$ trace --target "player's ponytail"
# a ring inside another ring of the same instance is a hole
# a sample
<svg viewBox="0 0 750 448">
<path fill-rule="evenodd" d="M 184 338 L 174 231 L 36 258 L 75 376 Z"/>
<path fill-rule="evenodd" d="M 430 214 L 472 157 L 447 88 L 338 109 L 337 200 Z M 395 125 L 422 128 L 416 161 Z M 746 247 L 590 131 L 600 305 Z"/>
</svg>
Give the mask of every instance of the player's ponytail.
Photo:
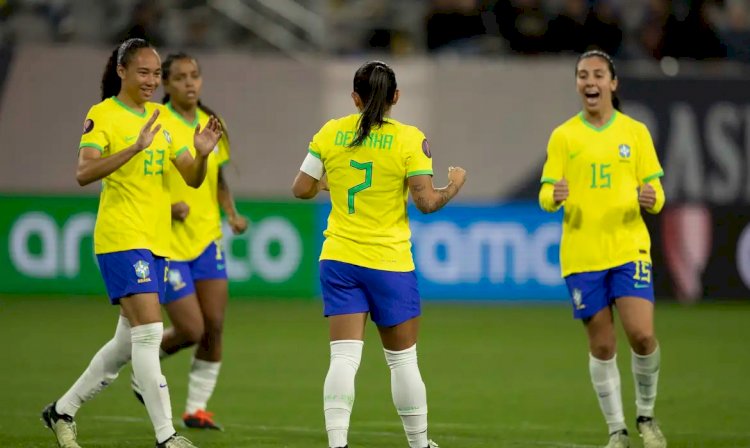
<svg viewBox="0 0 750 448">
<path fill-rule="evenodd" d="M 121 81 L 117 72 L 117 67 L 121 65 L 126 68 L 133 56 L 139 49 L 152 47 L 144 40 L 137 38 L 133 38 L 125 41 L 112 52 L 103 73 L 101 83 L 101 99 L 103 100 L 118 95 L 121 89 Z"/>
<path fill-rule="evenodd" d="M 200 100 L 198 102 L 198 107 L 206 113 L 207 115 L 216 117 L 220 121 L 222 128 L 222 134 L 221 139 L 225 139 L 227 144 L 229 142 L 229 138 L 227 129 L 226 125 L 224 121 L 215 111 L 215 110 L 208 106 Z"/>
<path fill-rule="evenodd" d="M 121 81 L 117 73 L 117 57 L 118 49 L 116 48 L 112 53 L 108 61 L 103 74 L 101 84 L 101 99 L 104 100 L 113 96 L 115 96 L 119 93 L 121 85 Z"/>
<path fill-rule="evenodd" d="M 609 54 L 597 48 L 594 48 L 581 54 L 576 61 L 576 74 L 577 72 L 577 68 L 581 60 L 592 57 L 598 57 L 606 61 L 611 75 L 612 79 L 618 79 L 613 59 Z M 621 111 L 621 102 L 616 92 L 612 92 L 612 105 L 617 111 Z"/>
<path fill-rule="evenodd" d="M 618 96 L 616 92 L 612 92 L 612 104 L 615 110 L 622 112 L 621 107 L 621 101 Z"/>
<path fill-rule="evenodd" d="M 360 67 L 355 74 L 354 81 L 354 92 L 358 94 L 364 105 L 358 125 L 357 134 L 349 147 L 360 146 L 369 135 L 371 130 L 384 124 L 386 114 L 393 103 L 397 87 L 395 74 L 391 68 L 383 62 L 371 61 Z"/>
</svg>

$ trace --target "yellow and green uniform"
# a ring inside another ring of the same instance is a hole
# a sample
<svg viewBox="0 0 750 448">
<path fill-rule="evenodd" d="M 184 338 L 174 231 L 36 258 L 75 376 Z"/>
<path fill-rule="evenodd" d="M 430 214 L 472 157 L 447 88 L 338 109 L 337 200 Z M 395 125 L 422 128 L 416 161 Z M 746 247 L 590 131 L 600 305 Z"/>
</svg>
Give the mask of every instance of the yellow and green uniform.
<svg viewBox="0 0 750 448">
<path fill-rule="evenodd" d="M 663 174 L 650 134 L 645 125 L 624 114 L 615 111 L 609 122 L 600 128 L 596 128 L 585 120 L 582 114 L 573 117 L 555 129 L 551 135 L 541 181 L 540 204 L 546 211 L 554 211 L 560 207 L 553 200 L 553 184 L 564 178 L 568 182 L 569 196 L 563 205 L 565 212 L 560 252 L 562 275 L 603 270 L 632 262 L 641 261 L 650 263 L 650 237 L 642 217 L 638 197 L 639 187 L 648 183 L 655 189 L 657 200 L 650 213 L 658 213 L 664 205 L 664 192 L 659 179 Z"/>
<path fill-rule="evenodd" d="M 173 168 L 171 161 L 192 146 L 192 140 L 185 145 L 170 135 L 171 129 L 165 107 L 156 103 L 145 103 L 143 114 L 128 107 L 113 96 L 91 107 L 87 115 L 79 148 L 93 148 L 101 152 L 102 157 L 108 157 L 131 147 L 137 140 L 142 128 L 156 110 L 160 109 L 160 115 L 154 126 L 161 124 L 162 128 L 155 136 L 150 146 L 136 155 L 121 167 L 103 179 L 98 212 L 94 234 L 95 254 L 102 254 L 137 249 L 147 249 L 157 256 L 166 257 L 170 254 L 171 201 L 166 177 Z"/>
<path fill-rule="evenodd" d="M 320 259 L 339 261 L 373 269 L 401 272 L 414 271 L 407 211 L 408 177 L 416 175 L 432 175 L 432 162 L 427 141 L 423 133 L 415 127 L 390 119 L 382 126 L 374 129 L 361 145 L 352 148 L 348 146 L 356 136 L 360 114 L 355 114 L 328 121 L 314 137 L 309 147 L 309 153 L 322 160 L 328 181 L 332 206 Z"/>
<path fill-rule="evenodd" d="M 217 193 L 219 167 L 229 161 L 229 144 L 225 133 L 207 159 L 207 169 L 205 181 L 196 189 L 187 185 L 178 172 L 172 172 L 167 176 L 171 197 L 171 203 L 184 202 L 189 206 L 189 212 L 187 218 L 183 221 L 172 220 L 172 231 L 171 258 L 176 261 L 190 261 L 200 256 L 209 244 L 220 239 L 222 235 L 218 197 Z M 192 141 L 196 127 L 199 123 L 202 130 L 211 118 L 199 108 L 196 112 L 196 118 L 191 124 L 168 104 L 166 106 L 171 123 L 170 132 L 181 141 Z M 193 147 L 189 146 L 191 153 L 195 156 Z"/>
</svg>

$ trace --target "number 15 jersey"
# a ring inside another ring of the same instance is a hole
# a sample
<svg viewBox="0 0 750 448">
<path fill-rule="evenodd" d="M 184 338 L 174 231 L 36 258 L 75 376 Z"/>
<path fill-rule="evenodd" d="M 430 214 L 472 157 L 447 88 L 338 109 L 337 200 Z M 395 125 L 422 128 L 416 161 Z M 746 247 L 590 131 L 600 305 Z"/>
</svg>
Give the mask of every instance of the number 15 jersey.
<svg viewBox="0 0 750 448">
<path fill-rule="evenodd" d="M 432 161 L 428 143 L 423 133 L 414 126 L 406 125 L 389 118 L 383 126 L 373 129 L 361 145 L 354 147 L 348 147 L 356 136 L 360 113 L 328 121 L 314 137 L 308 151 L 323 162 L 328 181 L 332 206 L 320 259 L 339 261 L 373 269 L 400 272 L 414 271 L 407 211 L 408 177 L 419 175 L 432 175 Z"/>
<path fill-rule="evenodd" d="M 600 128 L 592 127 L 580 113 L 555 129 L 550 137 L 541 182 L 550 185 L 565 177 L 569 186 L 569 195 L 564 204 L 565 211 L 560 251 L 562 275 L 603 270 L 636 261 L 650 262 L 650 238 L 641 214 L 637 189 L 649 182 L 656 192 L 657 201 L 651 213 L 659 212 L 664 203 L 664 194 L 659 179 L 663 174 L 650 134 L 645 125 L 622 113 L 614 112 L 610 122 Z M 552 201 L 552 185 L 545 189 Z"/>
</svg>

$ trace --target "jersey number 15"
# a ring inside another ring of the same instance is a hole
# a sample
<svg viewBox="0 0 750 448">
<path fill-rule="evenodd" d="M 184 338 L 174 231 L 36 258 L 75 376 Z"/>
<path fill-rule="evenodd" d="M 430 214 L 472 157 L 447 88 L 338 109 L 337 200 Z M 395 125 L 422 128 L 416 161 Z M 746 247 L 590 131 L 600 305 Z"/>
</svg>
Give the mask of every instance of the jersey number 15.
<svg viewBox="0 0 750 448">
<path fill-rule="evenodd" d="M 598 164 L 591 163 L 592 175 L 592 180 L 590 188 L 610 188 L 611 184 L 611 173 L 609 172 L 610 164 Z"/>
</svg>

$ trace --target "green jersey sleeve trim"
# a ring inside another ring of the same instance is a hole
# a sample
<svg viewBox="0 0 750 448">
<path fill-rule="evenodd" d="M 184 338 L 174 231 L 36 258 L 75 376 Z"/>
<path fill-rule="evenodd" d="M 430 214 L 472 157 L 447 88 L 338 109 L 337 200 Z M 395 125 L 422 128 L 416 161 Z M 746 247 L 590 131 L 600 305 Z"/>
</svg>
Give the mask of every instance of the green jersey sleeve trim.
<svg viewBox="0 0 750 448">
<path fill-rule="evenodd" d="M 319 159 L 321 159 L 321 154 L 311 149 L 308 149 L 309 153 L 315 157 Z"/>
<path fill-rule="evenodd" d="M 188 147 L 186 146 L 184 146 L 178 150 L 175 154 L 175 158 L 179 157 L 181 154 L 188 150 Z"/>
<path fill-rule="evenodd" d="M 406 177 L 410 177 L 420 175 L 428 175 L 432 176 L 433 174 L 433 170 L 418 170 L 416 171 L 408 172 Z"/>
<path fill-rule="evenodd" d="M 224 160 L 220 163 L 217 165 L 220 167 L 222 167 L 230 162 L 230 159 L 226 159 Z"/>
<path fill-rule="evenodd" d="M 97 150 L 101 153 L 103 153 L 104 149 L 99 145 L 95 143 L 88 142 L 80 143 L 79 150 L 85 147 L 89 147 L 93 148 Z"/>
<path fill-rule="evenodd" d="M 647 183 L 655 179 L 662 177 L 664 175 L 664 171 L 660 171 L 643 179 L 643 183 Z"/>
<path fill-rule="evenodd" d="M 557 179 L 546 177 L 542 177 L 540 181 L 540 183 L 544 184 L 546 183 L 553 184 L 557 182 Z"/>
</svg>

